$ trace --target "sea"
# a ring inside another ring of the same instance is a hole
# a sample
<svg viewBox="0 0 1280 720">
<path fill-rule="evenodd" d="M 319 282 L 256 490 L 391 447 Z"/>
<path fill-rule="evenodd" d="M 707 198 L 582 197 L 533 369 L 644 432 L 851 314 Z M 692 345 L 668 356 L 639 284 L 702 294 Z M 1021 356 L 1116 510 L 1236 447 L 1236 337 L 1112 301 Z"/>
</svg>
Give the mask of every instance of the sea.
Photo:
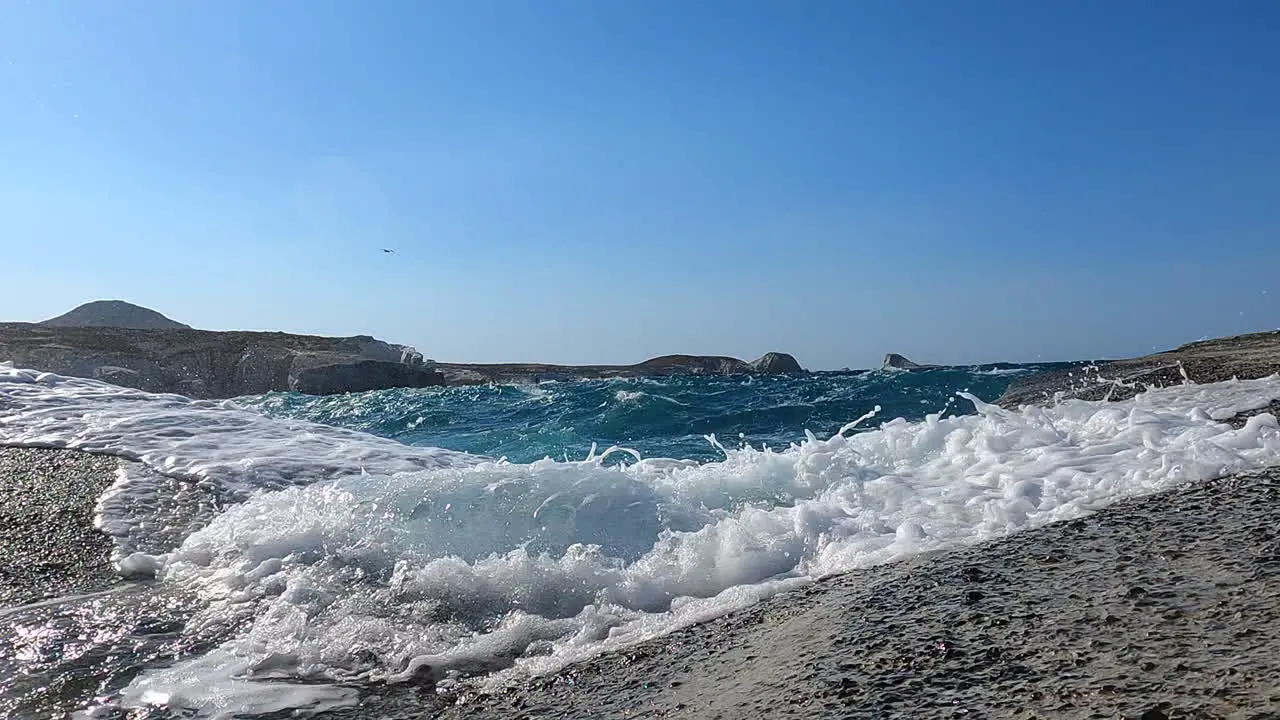
<svg viewBox="0 0 1280 720">
<path fill-rule="evenodd" d="M 991 404 L 1017 377 L 1071 366 L 1056 363 L 814 374 L 798 377 L 677 377 L 392 390 L 325 397 L 281 393 L 203 402 L 0 364 L 0 445 L 75 448 L 125 458 L 111 488 L 96 500 L 95 525 L 110 538 L 121 582 L 83 594 L 0 610 L 0 713 L 13 717 L 279 718 L 350 712 L 371 695 L 406 685 L 441 694 L 496 688 L 720 616 L 830 576 L 989 539 L 1088 514 L 1119 500 L 1280 463 L 1280 425 L 1266 411 L 1234 424 L 1223 420 L 1280 400 L 1280 377 L 1153 389 L 1121 402 L 1060 401 L 1013 410 Z"/>
</svg>

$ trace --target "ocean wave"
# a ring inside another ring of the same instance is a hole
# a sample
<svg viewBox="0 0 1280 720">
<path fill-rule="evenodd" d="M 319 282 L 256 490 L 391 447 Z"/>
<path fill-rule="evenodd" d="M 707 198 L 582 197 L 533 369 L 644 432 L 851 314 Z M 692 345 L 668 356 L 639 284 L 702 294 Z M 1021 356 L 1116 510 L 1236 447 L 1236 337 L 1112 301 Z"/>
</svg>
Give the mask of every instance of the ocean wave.
<svg viewBox="0 0 1280 720">
<path fill-rule="evenodd" d="M 196 402 L 30 371 L 0 369 L 0 442 L 88 449 L 140 460 L 152 473 L 126 473 L 100 505 L 100 524 L 131 543 L 121 565 L 199 598 L 184 632 L 204 636 L 213 628 L 236 628 L 209 654 L 142 671 L 118 699 L 127 706 L 165 705 L 202 716 L 328 707 L 355 702 L 351 683 L 397 683 L 413 678 L 453 683 L 469 677 L 495 684 L 643 641 L 831 575 L 1079 516 L 1120 499 L 1280 462 L 1280 425 L 1265 412 L 1234 428 L 1221 420 L 1280 400 L 1280 378 L 1167 388 L 1118 403 L 1065 402 L 1049 408 L 1000 409 L 962 391 L 971 414 L 890 420 L 843 427 L 823 438 L 811 431 L 777 449 L 724 445 L 712 434 L 703 439 L 717 460 L 661 458 L 615 447 L 577 461 L 514 462 L 403 444 L 357 432 L 249 412 L 236 404 Z M 232 489 L 237 501 L 164 537 L 149 537 L 140 514 L 174 512 L 127 501 L 142 496 L 155 472 Z"/>
<path fill-rule="evenodd" d="M 275 417 L 306 420 L 364 431 L 407 443 L 505 457 L 515 462 L 530 462 L 546 457 L 578 456 L 590 443 L 631 445 L 646 455 L 712 460 L 718 453 L 701 439 L 706 434 L 741 438 L 755 445 L 782 446 L 803 438 L 803 427 L 828 435 L 872 403 L 885 404 L 886 412 L 914 420 L 947 407 L 971 413 L 953 402 L 952 392 L 965 388 L 987 401 L 1000 395 L 1010 378 L 975 374 L 958 368 L 925 373 L 838 375 L 821 374 L 805 377 L 720 378 L 716 377 L 620 378 L 560 382 L 550 386 L 507 385 L 417 390 L 409 389 L 324 397 L 281 394 L 236 399 L 237 405 Z"/>
</svg>

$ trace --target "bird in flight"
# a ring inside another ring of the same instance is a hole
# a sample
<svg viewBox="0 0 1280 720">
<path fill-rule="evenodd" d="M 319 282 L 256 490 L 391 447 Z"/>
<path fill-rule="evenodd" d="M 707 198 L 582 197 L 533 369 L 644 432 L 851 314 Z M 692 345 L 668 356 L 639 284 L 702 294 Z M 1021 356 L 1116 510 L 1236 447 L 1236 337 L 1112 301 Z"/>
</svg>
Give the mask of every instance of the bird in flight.
<svg viewBox="0 0 1280 720">
<path fill-rule="evenodd" d="M 387 253 L 394 254 L 395 251 L 392 249 L 384 248 L 383 247 L 382 252 Z"/>
</svg>

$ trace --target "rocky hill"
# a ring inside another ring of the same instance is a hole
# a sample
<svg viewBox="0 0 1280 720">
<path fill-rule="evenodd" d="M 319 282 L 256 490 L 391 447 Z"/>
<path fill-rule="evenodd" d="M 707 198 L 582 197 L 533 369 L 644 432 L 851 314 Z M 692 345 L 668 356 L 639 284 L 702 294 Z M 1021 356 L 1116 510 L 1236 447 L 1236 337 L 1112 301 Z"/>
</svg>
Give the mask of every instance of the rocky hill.
<svg viewBox="0 0 1280 720">
<path fill-rule="evenodd" d="M 36 324 L 51 327 L 106 327 L 140 329 L 190 329 L 190 326 L 175 321 L 156 311 L 119 300 L 100 300 L 83 304 L 64 314 Z"/>
</svg>

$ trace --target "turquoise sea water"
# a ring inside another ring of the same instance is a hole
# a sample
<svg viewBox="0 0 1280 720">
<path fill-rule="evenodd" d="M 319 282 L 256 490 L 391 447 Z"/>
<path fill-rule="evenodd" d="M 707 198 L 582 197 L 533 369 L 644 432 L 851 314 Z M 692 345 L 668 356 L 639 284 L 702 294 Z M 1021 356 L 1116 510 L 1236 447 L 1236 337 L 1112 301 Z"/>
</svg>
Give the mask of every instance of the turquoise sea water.
<svg viewBox="0 0 1280 720">
<path fill-rule="evenodd" d="M 974 412 L 971 403 L 956 402 L 955 393 L 964 389 L 989 402 L 998 397 L 1015 377 L 1064 364 L 983 366 L 906 372 L 822 373 L 799 377 L 688 377 L 547 382 L 535 385 L 505 385 L 384 391 L 331 397 L 273 394 L 241 399 L 237 402 L 274 417 L 296 418 L 363 431 L 413 445 L 439 447 L 528 462 L 543 458 L 581 459 L 595 442 L 602 448 L 617 444 L 636 450 L 644 456 L 709 461 L 723 456 L 705 437 L 713 434 L 724 446 L 737 447 L 743 443 L 780 449 L 804 439 L 806 429 L 823 438 L 880 404 L 879 418 L 917 420 L 932 412 Z"/>
</svg>

